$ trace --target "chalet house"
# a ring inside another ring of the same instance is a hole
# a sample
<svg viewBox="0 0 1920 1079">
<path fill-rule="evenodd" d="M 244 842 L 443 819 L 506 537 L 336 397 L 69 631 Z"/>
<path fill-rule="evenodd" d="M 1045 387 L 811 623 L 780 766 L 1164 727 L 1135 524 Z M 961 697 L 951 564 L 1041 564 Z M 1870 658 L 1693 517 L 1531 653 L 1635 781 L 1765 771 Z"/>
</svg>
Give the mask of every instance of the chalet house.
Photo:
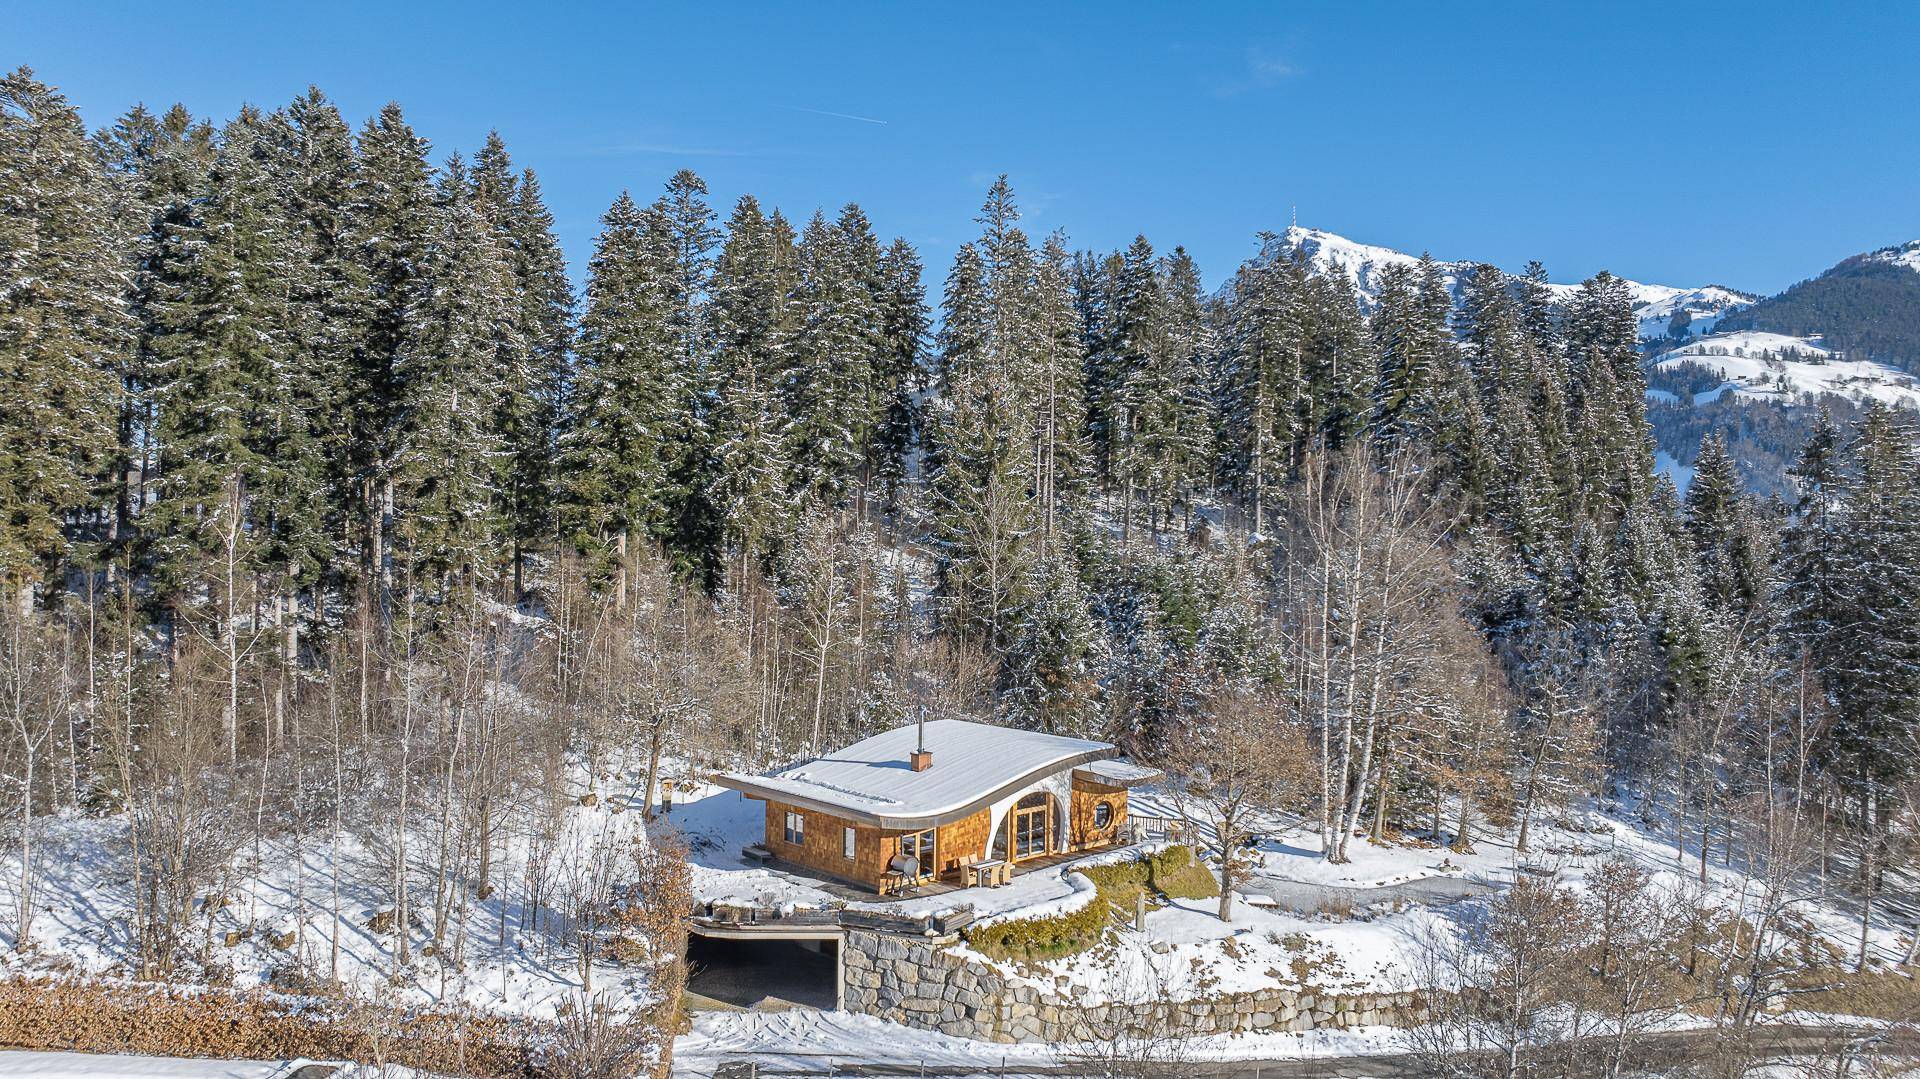
<svg viewBox="0 0 1920 1079">
<path fill-rule="evenodd" d="M 888 894 L 938 879 L 966 884 L 1004 882 L 1024 862 L 1118 845 L 1126 829 L 1129 786 L 1158 777 L 1158 773 L 1121 760 L 1113 744 L 955 720 L 937 720 L 887 731 L 836 752 L 763 775 L 721 773 L 714 782 L 765 802 L 765 843 L 755 854 Z"/>
</svg>

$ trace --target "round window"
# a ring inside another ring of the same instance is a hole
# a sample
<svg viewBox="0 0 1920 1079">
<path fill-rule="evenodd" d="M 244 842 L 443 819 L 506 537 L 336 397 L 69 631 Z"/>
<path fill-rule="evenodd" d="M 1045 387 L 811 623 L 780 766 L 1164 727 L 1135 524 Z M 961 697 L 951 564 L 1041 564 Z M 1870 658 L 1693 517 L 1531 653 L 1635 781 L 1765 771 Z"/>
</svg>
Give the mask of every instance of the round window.
<svg viewBox="0 0 1920 1079">
<path fill-rule="evenodd" d="M 1094 826 L 1099 829 L 1108 828 L 1112 821 L 1112 808 L 1110 804 L 1102 802 L 1096 805 L 1093 816 Z"/>
</svg>

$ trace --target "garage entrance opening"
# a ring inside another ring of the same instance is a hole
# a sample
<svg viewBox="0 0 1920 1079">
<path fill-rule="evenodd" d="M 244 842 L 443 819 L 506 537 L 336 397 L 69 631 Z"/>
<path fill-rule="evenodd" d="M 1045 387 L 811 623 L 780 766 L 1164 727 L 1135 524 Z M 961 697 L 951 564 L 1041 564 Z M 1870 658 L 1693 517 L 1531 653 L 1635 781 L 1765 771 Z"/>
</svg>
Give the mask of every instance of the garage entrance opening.
<svg viewBox="0 0 1920 1079">
<path fill-rule="evenodd" d="M 839 1004 L 839 941 L 835 939 L 772 939 L 757 935 L 748 938 L 708 936 L 694 932 L 688 937 L 688 992 L 726 1005 L 767 1010 L 796 1007 L 830 1010 Z"/>
</svg>

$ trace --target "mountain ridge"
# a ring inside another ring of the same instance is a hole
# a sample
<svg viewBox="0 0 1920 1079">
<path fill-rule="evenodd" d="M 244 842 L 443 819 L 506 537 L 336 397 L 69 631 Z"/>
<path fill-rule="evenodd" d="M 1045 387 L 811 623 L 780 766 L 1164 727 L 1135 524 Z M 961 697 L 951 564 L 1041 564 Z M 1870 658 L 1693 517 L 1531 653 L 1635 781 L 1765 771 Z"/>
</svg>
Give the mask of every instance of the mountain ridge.
<svg viewBox="0 0 1920 1079">
<path fill-rule="evenodd" d="M 1850 256 L 1818 275 L 1727 316 L 1724 329 L 1767 332 L 1805 338 L 1819 335 L 1827 347 L 1913 371 L 1920 371 L 1920 239 Z"/>
<path fill-rule="evenodd" d="M 1645 283 L 1621 277 L 1628 288 L 1644 340 L 1668 336 L 1676 315 L 1683 311 L 1688 314 L 1680 326 L 1688 337 L 1710 332 L 1720 318 L 1760 299 L 1757 295 L 1714 283 L 1690 287 Z M 1285 249 L 1299 251 L 1318 272 L 1340 272 L 1355 286 L 1364 309 L 1371 311 L 1377 296 L 1381 274 L 1391 265 L 1415 266 L 1421 258 L 1393 248 L 1363 243 L 1331 231 L 1294 225 L 1279 234 L 1274 242 Z M 1450 293 L 1458 299 L 1460 281 L 1476 260 L 1436 260 Z M 1564 301 L 1578 289 L 1578 284 L 1550 283 L 1556 298 Z"/>
</svg>

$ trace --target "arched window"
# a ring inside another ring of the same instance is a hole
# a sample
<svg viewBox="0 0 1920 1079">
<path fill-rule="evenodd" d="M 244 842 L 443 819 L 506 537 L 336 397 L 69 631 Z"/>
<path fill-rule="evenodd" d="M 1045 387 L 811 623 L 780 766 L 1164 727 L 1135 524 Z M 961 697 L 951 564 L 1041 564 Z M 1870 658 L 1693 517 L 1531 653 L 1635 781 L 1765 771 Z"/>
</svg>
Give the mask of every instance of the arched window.
<svg viewBox="0 0 1920 1079">
<path fill-rule="evenodd" d="M 1113 818 L 1113 813 L 1111 804 L 1104 802 L 1096 804 L 1093 814 L 1093 824 L 1096 829 L 1105 830 L 1111 825 Z"/>
</svg>

